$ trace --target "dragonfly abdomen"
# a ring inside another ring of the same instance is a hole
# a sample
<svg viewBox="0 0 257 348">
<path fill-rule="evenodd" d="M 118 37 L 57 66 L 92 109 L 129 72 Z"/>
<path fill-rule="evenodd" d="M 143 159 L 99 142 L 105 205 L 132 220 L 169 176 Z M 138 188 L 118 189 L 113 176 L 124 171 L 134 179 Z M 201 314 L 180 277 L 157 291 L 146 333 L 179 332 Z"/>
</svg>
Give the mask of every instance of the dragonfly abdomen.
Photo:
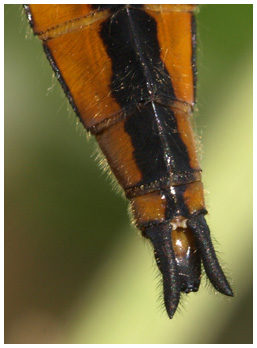
<svg viewBox="0 0 257 348">
<path fill-rule="evenodd" d="M 201 176 L 190 119 L 194 107 L 196 79 L 195 54 L 196 43 L 194 14 L 195 5 L 24 5 L 32 28 L 42 41 L 47 56 L 74 110 L 87 130 L 95 135 L 100 147 L 108 162 L 110 167 L 130 202 L 136 225 L 153 244 L 155 257 L 163 278 L 165 304 L 169 317 L 173 317 L 179 302 L 181 292 L 197 291 L 200 283 L 202 262 L 209 278 L 216 289 L 229 296 L 233 294 L 219 264 L 211 241 L 209 229 L 204 218 L 206 213 Z"/>
</svg>

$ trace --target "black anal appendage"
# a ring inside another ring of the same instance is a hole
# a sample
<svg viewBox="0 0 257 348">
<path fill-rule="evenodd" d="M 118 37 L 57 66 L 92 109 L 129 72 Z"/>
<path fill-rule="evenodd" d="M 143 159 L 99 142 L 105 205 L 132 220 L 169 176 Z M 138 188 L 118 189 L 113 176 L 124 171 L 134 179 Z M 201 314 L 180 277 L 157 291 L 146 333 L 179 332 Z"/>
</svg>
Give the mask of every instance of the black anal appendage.
<svg viewBox="0 0 257 348">
<path fill-rule="evenodd" d="M 172 244 L 172 225 L 169 223 L 161 223 L 146 228 L 144 234 L 153 244 L 156 261 L 163 278 L 163 284 L 164 302 L 169 318 L 173 317 L 178 306 L 181 292 L 187 293 L 191 291 L 198 291 L 201 275 L 198 279 L 193 269 L 187 271 L 192 273 L 182 274 L 178 265 L 176 259 Z M 216 290 L 227 296 L 233 296 L 233 292 L 222 270 L 217 258 L 210 236 L 209 228 L 203 215 L 199 214 L 188 218 L 187 225 L 194 235 L 196 239 L 197 247 L 200 253 L 200 257 L 207 275 Z M 186 285 L 185 284 L 185 279 L 187 280 Z"/>
</svg>

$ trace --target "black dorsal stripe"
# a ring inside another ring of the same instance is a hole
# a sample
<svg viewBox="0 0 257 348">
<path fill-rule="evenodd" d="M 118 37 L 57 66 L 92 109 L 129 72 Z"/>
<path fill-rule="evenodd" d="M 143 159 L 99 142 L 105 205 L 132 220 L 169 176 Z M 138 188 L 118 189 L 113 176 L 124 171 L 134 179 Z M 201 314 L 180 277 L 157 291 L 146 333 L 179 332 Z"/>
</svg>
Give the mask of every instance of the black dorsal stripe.
<svg viewBox="0 0 257 348">
<path fill-rule="evenodd" d="M 160 57 L 160 49 L 157 37 L 157 24 L 151 16 L 141 10 L 126 7 L 103 23 L 100 34 L 106 47 L 106 51 L 111 59 L 113 73 L 111 87 L 112 95 L 125 112 L 132 107 L 133 111 L 127 116 L 125 124 L 125 131 L 130 135 L 134 151 L 135 160 L 142 173 L 143 178 L 139 185 L 147 184 L 171 173 L 176 174 L 195 172 L 190 166 L 190 161 L 187 149 L 179 134 L 175 115 L 168 105 L 176 98 L 170 77 Z"/>
<path fill-rule="evenodd" d="M 157 25 L 154 19 L 142 10 L 125 7 L 103 23 L 100 34 L 106 47 L 107 52 L 112 61 L 112 66 L 113 74 L 111 88 L 113 96 L 122 107 L 126 110 L 133 105 L 155 99 L 155 95 L 162 99 L 166 105 L 176 98 L 172 86 L 170 77 L 163 63 L 160 58 L 160 49 L 157 37 Z"/>
</svg>

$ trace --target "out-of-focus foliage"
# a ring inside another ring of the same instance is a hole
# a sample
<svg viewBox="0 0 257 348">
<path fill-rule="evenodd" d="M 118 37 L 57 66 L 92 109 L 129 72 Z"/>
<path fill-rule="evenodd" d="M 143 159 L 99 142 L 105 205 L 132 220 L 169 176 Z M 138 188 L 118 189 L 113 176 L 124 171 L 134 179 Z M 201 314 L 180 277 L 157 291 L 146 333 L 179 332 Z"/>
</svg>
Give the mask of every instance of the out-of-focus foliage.
<svg viewBox="0 0 257 348">
<path fill-rule="evenodd" d="M 235 299 L 227 299 L 203 284 L 199 292 L 185 296 L 182 307 L 173 320 L 168 319 L 158 298 L 161 290 L 151 250 L 130 225 L 126 211 L 128 203 L 120 196 L 115 194 L 94 160 L 94 140 L 87 141 L 81 126 L 76 126 L 76 120 L 58 84 L 44 55 L 39 40 L 32 36 L 20 5 L 5 5 L 5 315 L 6 343 L 252 343 L 252 5 L 202 5 L 197 15 L 198 33 L 198 110 L 195 119 L 197 133 L 202 143 L 202 162 L 204 184 L 207 191 L 206 200 L 209 211 L 208 221 L 221 259 L 235 291 Z"/>
</svg>

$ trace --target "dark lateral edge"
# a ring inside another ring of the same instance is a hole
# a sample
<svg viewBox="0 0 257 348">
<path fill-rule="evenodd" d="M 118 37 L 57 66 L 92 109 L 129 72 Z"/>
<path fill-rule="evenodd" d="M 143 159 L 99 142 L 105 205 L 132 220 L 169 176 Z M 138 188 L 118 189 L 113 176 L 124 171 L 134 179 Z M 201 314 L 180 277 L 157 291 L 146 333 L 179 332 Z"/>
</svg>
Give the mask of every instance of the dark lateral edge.
<svg viewBox="0 0 257 348">
<path fill-rule="evenodd" d="M 55 75 L 60 83 L 68 100 L 79 119 L 86 129 L 78 109 L 75 103 L 71 93 L 63 77 L 62 76 L 60 71 L 52 55 L 50 50 L 47 46 L 47 45 L 43 43 L 43 48 L 47 57 L 48 61 L 50 62 L 51 66 L 54 71 Z"/>
<path fill-rule="evenodd" d="M 24 4 L 23 7 L 28 20 L 31 27 L 33 29 L 34 26 L 34 22 L 33 21 L 31 12 L 30 7 L 28 4 Z"/>
</svg>

